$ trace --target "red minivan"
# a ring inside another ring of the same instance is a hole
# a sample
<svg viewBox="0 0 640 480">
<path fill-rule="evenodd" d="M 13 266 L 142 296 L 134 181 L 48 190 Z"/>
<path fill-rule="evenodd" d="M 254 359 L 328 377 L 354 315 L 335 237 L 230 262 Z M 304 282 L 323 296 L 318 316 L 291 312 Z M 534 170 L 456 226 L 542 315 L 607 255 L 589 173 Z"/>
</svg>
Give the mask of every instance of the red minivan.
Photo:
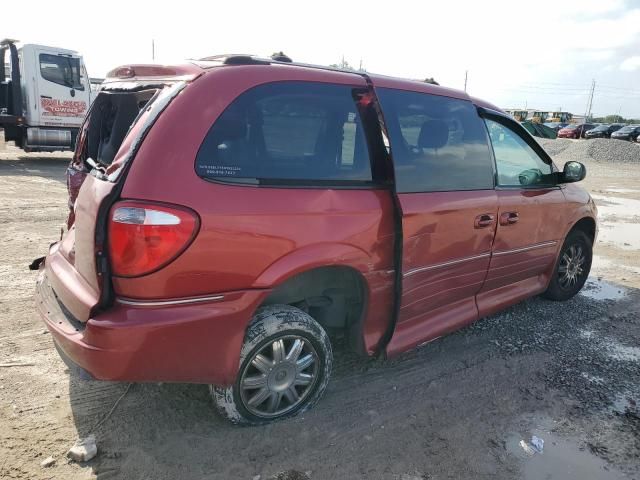
<svg viewBox="0 0 640 480">
<path fill-rule="evenodd" d="M 360 354 L 393 356 L 430 341 L 533 295 L 564 301 L 579 292 L 588 276 L 596 230 L 596 208 L 588 193 L 573 183 L 584 179 L 585 167 L 569 161 L 560 172 L 529 133 L 496 107 L 458 91 L 426 83 L 261 58 L 240 55 L 213 57 L 175 67 L 138 65 L 120 67 L 110 73 L 85 120 L 68 173 L 71 211 L 68 233 L 50 248 L 37 283 L 37 306 L 63 358 L 99 380 L 185 382 L 208 384 L 219 411 L 234 423 L 260 423 L 299 413 L 316 403 L 327 386 L 332 364 L 332 338 L 346 338 L 348 346 Z"/>
</svg>

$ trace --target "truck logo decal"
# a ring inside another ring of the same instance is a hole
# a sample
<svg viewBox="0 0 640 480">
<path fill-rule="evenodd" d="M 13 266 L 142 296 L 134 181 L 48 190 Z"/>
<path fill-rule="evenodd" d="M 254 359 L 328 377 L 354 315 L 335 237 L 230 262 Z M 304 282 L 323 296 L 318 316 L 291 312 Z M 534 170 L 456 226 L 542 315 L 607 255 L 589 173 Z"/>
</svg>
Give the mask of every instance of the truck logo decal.
<svg viewBox="0 0 640 480">
<path fill-rule="evenodd" d="M 79 117 L 84 115 L 87 105 L 85 101 L 77 101 L 41 98 L 41 106 L 43 110 L 42 114 L 46 116 L 71 117 Z"/>
</svg>

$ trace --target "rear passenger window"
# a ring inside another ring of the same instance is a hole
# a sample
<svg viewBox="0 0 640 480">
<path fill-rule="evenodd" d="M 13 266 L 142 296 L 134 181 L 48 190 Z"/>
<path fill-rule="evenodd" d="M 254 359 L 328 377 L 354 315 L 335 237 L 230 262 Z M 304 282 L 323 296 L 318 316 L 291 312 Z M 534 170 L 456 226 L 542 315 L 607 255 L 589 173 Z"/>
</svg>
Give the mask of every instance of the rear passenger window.
<svg viewBox="0 0 640 480">
<path fill-rule="evenodd" d="M 372 181 L 369 155 L 359 114 L 354 99 L 355 90 L 346 86 L 301 82 L 281 82 L 258 86 L 242 94 L 228 106 L 209 131 L 197 155 L 196 168 L 199 176 L 223 180 L 268 183 L 279 180 L 342 181 Z"/>
<path fill-rule="evenodd" d="M 468 101 L 420 93 L 381 88 L 378 93 L 390 138 L 394 164 L 397 189 L 399 193 L 492 189 L 494 185 L 493 164 L 488 143 L 486 130 L 472 103 Z"/>
</svg>

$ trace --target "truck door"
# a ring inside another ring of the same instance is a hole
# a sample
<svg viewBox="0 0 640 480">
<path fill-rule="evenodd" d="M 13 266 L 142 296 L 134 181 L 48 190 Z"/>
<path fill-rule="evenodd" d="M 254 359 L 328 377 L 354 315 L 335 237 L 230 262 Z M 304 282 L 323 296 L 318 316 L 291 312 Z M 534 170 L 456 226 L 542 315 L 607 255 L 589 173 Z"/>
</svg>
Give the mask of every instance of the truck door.
<svg viewBox="0 0 640 480">
<path fill-rule="evenodd" d="M 36 118 L 30 122 L 32 126 L 45 126 L 78 128 L 81 124 L 89 105 L 89 97 L 90 87 L 88 79 L 82 65 L 82 58 L 72 53 L 61 53 L 60 50 L 43 47 L 34 48 L 34 63 L 35 69 L 34 76 L 37 80 L 35 87 L 37 97 L 34 102 L 36 106 Z"/>
<path fill-rule="evenodd" d="M 494 187 L 494 169 L 486 130 L 471 101 L 423 93 L 376 87 L 388 132 L 393 159 L 397 194 L 402 214 L 402 296 L 395 331 L 386 351 L 391 355 L 438 337 L 478 318 L 475 296 L 481 288 L 488 269 L 496 227 L 498 208 L 497 197 Z"/>
</svg>

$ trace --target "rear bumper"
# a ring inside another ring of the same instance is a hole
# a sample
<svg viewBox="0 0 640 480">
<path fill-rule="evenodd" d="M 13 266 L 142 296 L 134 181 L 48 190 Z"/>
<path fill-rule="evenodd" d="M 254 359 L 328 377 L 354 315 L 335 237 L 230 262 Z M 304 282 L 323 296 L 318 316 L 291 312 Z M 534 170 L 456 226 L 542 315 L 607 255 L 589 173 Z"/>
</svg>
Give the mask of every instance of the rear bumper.
<svg viewBox="0 0 640 480">
<path fill-rule="evenodd" d="M 228 385 L 234 382 L 239 366 L 239 358 L 246 328 L 255 310 L 267 294 L 268 290 L 251 290 L 225 293 L 222 300 L 170 306 L 136 306 L 117 304 L 107 311 L 99 313 L 84 323 L 76 321 L 58 299 L 48 280 L 46 272 L 42 271 L 37 281 L 36 307 L 63 356 L 96 379 L 122 381 L 151 381 L 205 383 Z"/>
</svg>

